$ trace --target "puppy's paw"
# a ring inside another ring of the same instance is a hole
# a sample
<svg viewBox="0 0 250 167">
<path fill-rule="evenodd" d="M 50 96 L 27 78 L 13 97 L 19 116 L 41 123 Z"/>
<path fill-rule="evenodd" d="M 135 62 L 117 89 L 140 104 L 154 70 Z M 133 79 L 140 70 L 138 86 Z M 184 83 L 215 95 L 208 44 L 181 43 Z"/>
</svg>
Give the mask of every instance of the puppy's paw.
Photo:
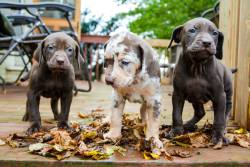
<svg viewBox="0 0 250 167">
<path fill-rule="evenodd" d="M 166 133 L 166 138 L 171 139 L 175 137 L 175 136 L 182 135 L 184 131 L 183 127 L 174 127 L 174 129 L 173 127 L 167 135 Z"/>
<path fill-rule="evenodd" d="M 121 132 L 114 132 L 110 131 L 107 133 L 103 134 L 103 138 L 106 139 L 110 139 L 115 142 L 116 141 L 122 137 Z"/>
<path fill-rule="evenodd" d="M 184 130 L 188 132 L 193 132 L 197 130 L 198 128 L 198 126 L 194 124 L 188 123 L 187 122 L 184 126 Z"/>
<path fill-rule="evenodd" d="M 29 121 L 32 121 L 28 113 L 25 113 L 22 119 L 22 121 L 27 121 L 25 122 Z"/>
<path fill-rule="evenodd" d="M 216 145 L 221 142 L 223 141 L 223 137 L 225 137 L 220 133 L 213 132 L 215 133 L 212 135 L 212 142 L 215 146 Z"/>
<path fill-rule="evenodd" d="M 33 134 L 34 133 L 39 132 L 41 128 L 41 124 L 39 123 L 33 123 L 28 129 L 26 133 L 29 135 Z"/>
<path fill-rule="evenodd" d="M 158 139 L 160 138 L 154 138 L 153 142 L 155 146 L 159 149 L 162 149 L 163 147 L 163 143 Z"/>
<path fill-rule="evenodd" d="M 67 130 L 71 130 L 69 129 L 71 128 L 67 122 L 63 121 L 59 121 L 57 127 L 58 125 L 58 128 Z"/>
</svg>

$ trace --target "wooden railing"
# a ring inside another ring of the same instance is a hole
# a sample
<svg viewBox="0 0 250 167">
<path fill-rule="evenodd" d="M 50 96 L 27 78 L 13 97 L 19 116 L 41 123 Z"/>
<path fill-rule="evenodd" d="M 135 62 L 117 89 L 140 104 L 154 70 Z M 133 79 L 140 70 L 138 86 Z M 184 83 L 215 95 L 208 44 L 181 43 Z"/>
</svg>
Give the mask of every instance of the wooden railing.
<svg viewBox="0 0 250 167">
<path fill-rule="evenodd" d="M 224 34 L 224 54 L 223 60 L 228 67 L 238 67 L 238 72 L 234 76 L 234 83 L 233 114 L 233 118 L 241 127 L 250 129 L 250 114 L 248 106 L 249 104 L 249 78 L 250 74 L 249 70 L 250 46 L 250 9 L 249 11 L 250 1 L 248 0 L 220 0 L 220 28 Z"/>
</svg>

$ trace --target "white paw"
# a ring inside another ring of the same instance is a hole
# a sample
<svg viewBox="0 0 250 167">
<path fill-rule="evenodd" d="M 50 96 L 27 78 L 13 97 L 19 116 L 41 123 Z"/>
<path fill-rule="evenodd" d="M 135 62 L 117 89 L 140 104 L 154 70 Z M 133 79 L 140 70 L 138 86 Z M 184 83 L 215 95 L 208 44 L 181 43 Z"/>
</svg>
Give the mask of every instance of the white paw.
<svg viewBox="0 0 250 167">
<path fill-rule="evenodd" d="M 121 134 L 120 132 L 114 132 L 110 131 L 107 133 L 103 134 L 104 139 L 111 139 L 113 141 L 117 141 L 117 139 L 120 139 L 122 135 Z"/>
<path fill-rule="evenodd" d="M 160 149 L 164 148 L 163 147 L 163 143 L 158 139 L 160 138 L 155 138 L 153 141 L 156 147 Z"/>
</svg>

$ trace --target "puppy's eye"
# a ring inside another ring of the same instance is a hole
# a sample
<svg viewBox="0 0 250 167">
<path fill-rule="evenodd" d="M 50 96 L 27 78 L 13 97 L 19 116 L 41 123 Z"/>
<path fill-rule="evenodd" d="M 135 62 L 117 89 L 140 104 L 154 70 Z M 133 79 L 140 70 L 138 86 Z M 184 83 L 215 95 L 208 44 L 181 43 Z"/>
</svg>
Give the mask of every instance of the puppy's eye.
<svg viewBox="0 0 250 167">
<path fill-rule="evenodd" d="M 196 29 L 194 28 L 192 28 L 188 30 L 190 33 L 195 33 L 196 31 Z"/>
<path fill-rule="evenodd" d="M 212 35 L 215 36 L 219 35 L 218 34 L 218 32 L 217 31 L 213 31 Z"/>
<path fill-rule="evenodd" d="M 70 53 L 74 52 L 73 51 L 73 48 L 69 47 L 68 49 L 67 47 L 67 52 Z"/>
<path fill-rule="evenodd" d="M 122 65 L 128 65 L 129 63 L 130 62 L 124 60 L 120 63 L 122 63 Z"/>
<path fill-rule="evenodd" d="M 51 51 L 55 50 L 54 49 L 54 47 L 50 45 L 49 47 L 48 45 L 48 50 Z"/>
</svg>

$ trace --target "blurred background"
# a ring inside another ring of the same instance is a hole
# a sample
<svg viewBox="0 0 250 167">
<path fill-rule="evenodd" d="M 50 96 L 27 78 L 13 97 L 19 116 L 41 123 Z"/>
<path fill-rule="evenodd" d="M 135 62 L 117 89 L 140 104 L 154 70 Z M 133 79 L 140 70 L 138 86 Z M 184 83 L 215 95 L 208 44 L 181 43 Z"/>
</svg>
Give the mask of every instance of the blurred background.
<svg viewBox="0 0 250 167">
<path fill-rule="evenodd" d="M 92 80 L 101 80 L 103 72 L 103 53 L 104 55 L 103 45 L 115 31 L 124 30 L 132 31 L 148 41 L 159 53 L 159 59 L 162 69 L 162 74 L 163 78 L 167 79 L 166 82 L 171 82 L 173 68 L 175 63 L 178 59 L 178 55 L 180 51 L 179 45 L 174 45 L 168 52 L 167 47 L 173 29 L 177 26 L 182 24 L 187 20 L 196 17 L 204 16 L 210 19 L 218 25 L 218 10 L 214 10 L 220 4 L 215 0 L 158 0 L 91 0 L 87 1 L 75 0 L 14 0 L 10 3 L 32 4 L 41 3 L 57 3 L 70 6 L 74 8 L 71 14 L 70 20 L 83 48 L 83 53 L 87 60 L 88 70 Z M 6 60 L 0 65 L 0 75 L 8 82 L 15 82 L 16 78 L 22 70 L 24 65 L 21 59 L 12 52 L 13 56 L 8 56 Z M 57 10 L 45 10 L 39 13 L 47 27 L 53 31 L 65 31 L 69 30 L 69 26 L 62 12 Z M 31 27 L 23 26 L 15 26 L 14 29 L 16 35 L 21 35 Z M 6 16 L 13 15 L 13 10 L 11 9 L 1 9 L 1 13 Z M 86 79 L 81 71 L 77 71 L 77 79 Z M 14 12 L 25 14 L 27 12 L 18 10 Z M 5 0 L 0 0 L 0 2 L 9 2 Z M 26 66 L 30 69 L 30 63 Z"/>
</svg>

